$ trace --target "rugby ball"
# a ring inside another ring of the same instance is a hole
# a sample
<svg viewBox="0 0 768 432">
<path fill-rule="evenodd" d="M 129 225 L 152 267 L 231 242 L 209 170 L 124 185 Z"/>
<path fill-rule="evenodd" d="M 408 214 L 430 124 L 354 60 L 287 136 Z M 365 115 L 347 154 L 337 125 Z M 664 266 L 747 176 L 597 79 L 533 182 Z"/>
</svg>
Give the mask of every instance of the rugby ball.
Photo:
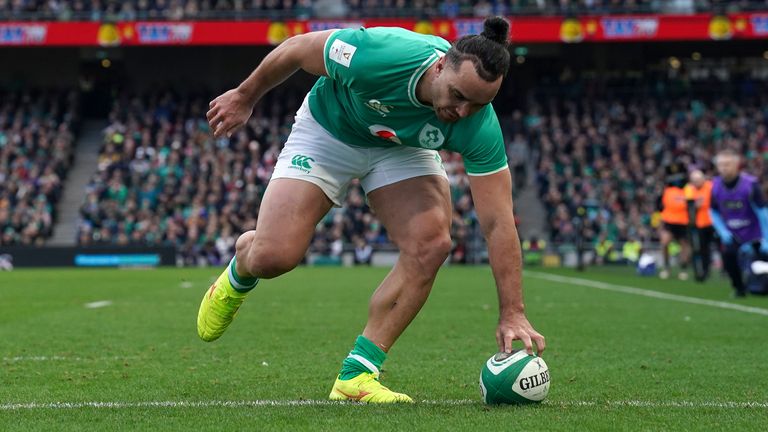
<svg viewBox="0 0 768 432">
<path fill-rule="evenodd" d="M 498 353 L 488 359 L 483 366 L 480 375 L 480 387 L 483 400 L 486 404 L 519 404 L 538 403 L 545 399 L 548 393 L 550 385 L 550 377 L 548 367 L 543 359 L 534 355 L 530 355 L 523 351 L 516 350 L 511 353 Z"/>
</svg>

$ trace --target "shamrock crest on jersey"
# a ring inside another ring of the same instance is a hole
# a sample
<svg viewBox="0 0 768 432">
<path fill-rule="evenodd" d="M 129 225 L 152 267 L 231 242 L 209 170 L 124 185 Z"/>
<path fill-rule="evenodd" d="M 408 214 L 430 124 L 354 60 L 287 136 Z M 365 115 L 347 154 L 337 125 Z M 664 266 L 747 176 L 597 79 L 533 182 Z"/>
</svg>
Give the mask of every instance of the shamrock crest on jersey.
<svg viewBox="0 0 768 432">
<path fill-rule="evenodd" d="M 429 149 L 434 149 L 438 148 L 443 144 L 444 140 L 444 136 L 440 129 L 428 123 L 427 122 L 421 130 L 419 134 L 419 144 L 423 147 Z"/>
</svg>

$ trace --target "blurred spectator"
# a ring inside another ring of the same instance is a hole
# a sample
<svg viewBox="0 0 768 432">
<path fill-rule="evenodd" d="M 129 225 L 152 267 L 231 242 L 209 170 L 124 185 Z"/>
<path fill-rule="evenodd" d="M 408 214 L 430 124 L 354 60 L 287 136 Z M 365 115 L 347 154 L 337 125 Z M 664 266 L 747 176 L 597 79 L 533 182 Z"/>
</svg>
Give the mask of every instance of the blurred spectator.
<svg viewBox="0 0 768 432">
<path fill-rule="evenodd" d="M 527 166 L 529 162 L 529 148 L 527 143 L 522 134 L 516 134 L 514 139 L 508 146 L 507 153 L 510 167 L 512 172 L 515 190 L 519 190 L 526 186 L 527 180 Z"/>
<path fill-rule="evenodd" d="M 633 265 L 637 264 L 638 260 L 639 260 L 642 253 L 642 243 L 636 238 L 631 238 L 625 242 L 622 247 L 622 256 L 625 261 L 630 264 Z"/>
<path fill-rule="evenodd" d="M 313 2 L 313 16 L 321 19 L 330 18 L 342 18 L 347 15 L 347 11 L 348 9 L 344 1 L 340 0 L 317 0 Z"/>
<path fill-rule="evenodd" d="M 354 263 L 357 265 L 371 265 L 373 248 L 368 244 L 365 241 L 362 237 L 356 236 L 354 239 Z"/>
<path fill-rule="evenodd" d="M 698 245 L 698 250 L 693 250 L 693 253 L 699 255 L 701 265 L 698 272 L 695 272 L 696 279 L 700 282 L 707 279 L 709 273 L 711 262 L 711 244 L 714 237 L 714 231 L 710 214 L 712 185 L 712 180 L 708 180 L 701 170 L 695 168 L 689 172 L 689 181 L 685 188 L 686 197 L 688 201 L 688 208 L 691 219 L 697 228 L 696 232 L 691 234 L 692 240 L 692 246 Z"/>
<path fill-rule="evenodd" d="M 690 261 L 691 249 L 688 233 L 690 218 L 686 194 L 684 188 L 688 176 L 684 162 L 675 162 L 666 166 L 664 181 L 665 186 L 660 201 L 660 216 L 663 223 L 660 229 L 660 237 L 663 254 L 663 267 L 660 273 L 662 279 L 668 278 L 670 269 L 670 242 L 675 241 L 680 247 L 679 262 L 680 270 L 678 277 L 682 280 L 688 280 L 687 267 Z"/>
</svg>

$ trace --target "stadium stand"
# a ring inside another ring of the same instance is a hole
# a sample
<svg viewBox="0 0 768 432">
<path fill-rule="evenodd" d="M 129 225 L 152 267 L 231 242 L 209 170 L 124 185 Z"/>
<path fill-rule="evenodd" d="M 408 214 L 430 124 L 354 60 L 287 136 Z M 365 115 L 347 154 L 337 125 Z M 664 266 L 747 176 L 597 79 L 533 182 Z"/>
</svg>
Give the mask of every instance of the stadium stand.
<svg viewBox="0 0 768 432">
<path fill-rule="evenodd" d="M 212 140 L 205 117 L 207 99 L 179 97 L 167 92 L 144 97 L 122 96 L 115 104 L 106 130 L 96 173 L 86 191 L 86 198 L 82 208 L 78 239 L 79 244 L 119 244 L 171 245 L 179 248 L 188 264 L 194 263 L 203 254 L 211 264 L 230 258 L 236 235 L 254 226 L 261 196 L 290 123 L 284 121 L 281 107 L 276 98 L 269 113 L 257 111 L 246 130 L 229 140 Z"/>
<path fill-rule="evenodd" d="M 0 246 L 23 245 L 42 245 L 50 235 L 56 215 L 55 206 L 62 192 L 62 183 L 72 162 L 73 154 L 74 132 L 77 126 L 78 98 L 74 92 L 25 92 L 0 92 Z"/>
<path fill-rule="evenodd" d="M 539 155 L 537 163 L 537 181 L 540 196 L 546 205 L 552 241 L 573 243 L 580 232 L 591 245 L 603 234 L 612 242 L 623 242 L 635 238 L 657 240 L 657 204 L 662 192 L 665 166 L 674 161 L 681 161 L 690 167 L 698 167 L 710 174 L 714 173 L 712 158 L 718 150 L 729 147 L 746 156 L 746 170 L 765 180 L 765 153 L 768 147 L 765 81 L 745 81 L 735 86 L 738 92 L 731 97 L 722 93 L 714 94 L 710 90 L 717 87 L 715 82 L 700 82 L 694 89 L 684 80 L 666 82 L 658 79 L 634 84 L 634 93 L 606 97 L 607 91 L 602 92 L 602 98 L 583 95 L 574 99 L 560 98 L 531 103 L 525 121 L 526 131 Z M 666 85 L 664 90 L 653 89 L 653 83 Z M 589 87 L 590 83 L 581 81 L 579 86 Z"/>
<path fill-rule="evenodd" d="M 0 0 L 0 20 L 24 20 L 28 19 L 113 21 L 124 20 L 237 19 L 333 18 L 386 17 L 483 17 L 495 14 L 506 15 L 637 13 L 685 13 L 717 11 L 728 12 L 766 8 L 768 4 L 765 0 L 678 0 L 674 1 L 644 0 L 417 0 L 176 0 L 138 0 L 126 1 L 102 0 Z"/>
</svg>

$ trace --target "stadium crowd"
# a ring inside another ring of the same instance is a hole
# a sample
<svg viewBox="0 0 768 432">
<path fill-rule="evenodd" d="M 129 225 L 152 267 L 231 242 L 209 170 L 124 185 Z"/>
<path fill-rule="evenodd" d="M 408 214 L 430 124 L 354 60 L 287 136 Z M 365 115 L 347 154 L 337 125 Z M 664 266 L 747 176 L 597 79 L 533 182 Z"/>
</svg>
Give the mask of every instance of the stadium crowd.
<svg viewBox="0 0 768 432">
<path fill-rule="evenodd" d="M 77 124 L 78 101 L 76 93 L 0 92 L 0 246 L 23 245 L 41 245 L 51 234 L 56 215 L 55 206 L 62 193 L 62 183 L 73 160 L 74 129 Z"/>
<path fill-rule="evenodd" d="M 185 98 L 166 93 L 157 93 L 146 97 L 124 96 L 115 101 L 100 153 L 97 170 L 86 191 L 85 202 L 81 208 L 82 221 L 78 230 L 78 244 L 124 244 L 175 245 L 187 259 L 194 260 L 196 256 L 207 256 L 210 262 L 218 264 L 220 259 L 225 260 L 232 249 L 237 234 L 254 226 L 260 198 L 290 124 L 283 121 L 282 107 L 276 98 L 269 113 L 256 112 L 247 129 L 230 140 L 212 140 L 205 116 L 207 100 L 193 97 Z M 298 99 L 287 97 L 287 102 Z"/>
<path fill-rule="evenodd" d="M 746 157 L 746 171 L 765 179 L 768 150 L 768 101 L 765 97 L 765 89 L 755 88 L 753 84 L 742 86 L 740 96 L 707 96 L 703 94 L 672 94 L 668 92 L 640 91 L 631 96 L 607 98 L 584 96 L 571 99 L 561 98 L 532 103 L 525 115 L 523 128 L 537 154 L 537 181 L 540 196 L 547 207 L 552 241 L 573 243 L 580 235 L 592 245 L 604 240 L 623 242 L 635 239 L 645 241 L 658 239 L 659 201 L 664 185 L 665 168 L 672 162 L 682 162 L 690 168 L 699 168 L 710 175 L 714 175 L 712 160 L 715 153 L 722 148 L 732 148 Z"/>
<path fill-rule="evenodd" d="M 484 17 L 490 15 L 600 13 L 662 13 L 666 12 L 683 13 L 719 11 L 733 11 L 768 8 L 768 0 L 678 0 L 672 1 L 650 0 L 304 0 L 135 0 L 127 1 L 105 0 L 0 0 L 0 19 L 10 20 L 23 19 L 85 20 L 104 21 L 133 20 L 229 19 L 250 18 L 288 18 L 305 19 L 314 18 L 403 17 Z"/>
</svg>

